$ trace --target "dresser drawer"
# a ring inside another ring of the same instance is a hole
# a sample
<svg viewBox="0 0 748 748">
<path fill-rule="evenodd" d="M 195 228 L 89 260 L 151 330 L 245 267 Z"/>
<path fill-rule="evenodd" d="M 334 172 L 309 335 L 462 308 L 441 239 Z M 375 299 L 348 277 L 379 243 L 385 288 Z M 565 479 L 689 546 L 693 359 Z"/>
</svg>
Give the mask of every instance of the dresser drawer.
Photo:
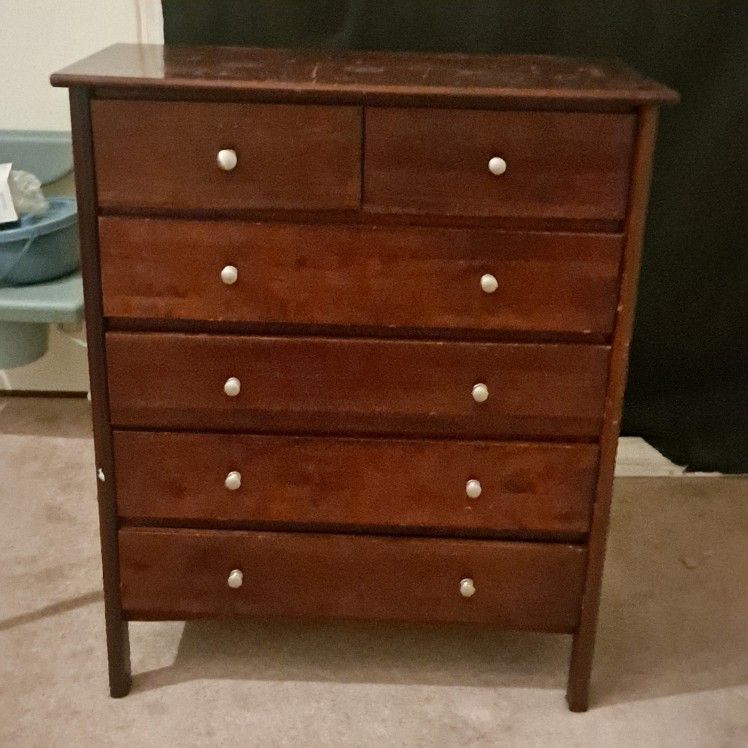
<svg viewBox="0 0 748 748">
<path fill-rule="evenodd" d="M 366 112 L 364 209 L 375 212 L 461 216 L 594 220 L 621 220 L 625 213 L 636 116 L 627 114 L 573 113 L 555 112 L 469 111 L 429 109 L 368 108 Z M 495 176 L 489 169 L 489 159 L 502 158 L 507 170 Z"/>
<path fill-rule="evenodd" d="M 108 382 L 111 418 L 113 425 L 204 430 L 241 430 L 269 432 L 403 434 L 486 437 L 513 436 L 556 436 L 597 437 L 602 419 L 609 350 L 606 346 L 436 342 L 248 336 L 225 336 L 111 332 L 106 334 Z"/>
<path fill-rule="evenodd" d="M 529 531 L 586 534 L 595 485 L 598 445 L 445 441 L 396 441 L 333 438 L 114 431 L 118 515 L 133 520 L 215 521 L 253 523 L 257 526 L 290 525 L 314 529 L 431 530 L 486 534 Z"/>
<path fill-rule="evenodd" d="M 620 235 L 588 234 L 517 233 L 472 229 L 355 227 L 103 217 L 99 222 L 104 314 L 112 317 L 226 321 L 306 325 L 356 326 L 363 328 L 417 328 L 597 334 L 609 333 L 614 321 L 622 240 Z"/>
<path fill-rule="evenodd" d="M 169 530 L 124 528 L 119 531 L 122 606 L 127 617 L 144 619 L 252 616 L 286 616 L 364 618 L 440 622 L 490 622 L 510 628 L 565 632 L 572 631 L 577 623 L 586 555 L 583 546 L 535 543 L 256 532 Z M 461 581 L 471 579 L 476 593 L 469 597 L 461 595 Z M 241 586 L 233 588 L 226 583 L 233 570 L 234 585 L 241 579 Z"/>
<path fill-rule="evenodd" d="M 103 209 L 150 209 L 199 211 L 280 209 L 321 210 L 358 209 L 360 198 L 361 109 L 353 106 L 304 106 L 280 104 L 211 103 L 93 100 L 91 109 L 98 203 Z M 218 167 L 217 154 L 223 150 L 233 150 L 237 158 L 236 167 L 228 171 Z"/>
</svg>

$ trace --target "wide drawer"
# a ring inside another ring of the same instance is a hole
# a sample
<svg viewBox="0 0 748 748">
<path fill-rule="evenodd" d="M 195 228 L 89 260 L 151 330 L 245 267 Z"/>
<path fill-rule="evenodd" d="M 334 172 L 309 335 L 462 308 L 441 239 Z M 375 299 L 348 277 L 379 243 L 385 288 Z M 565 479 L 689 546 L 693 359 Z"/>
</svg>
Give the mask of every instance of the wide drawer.
<svg viewBox="0 0 748 748">
<path fill-rule="evenodd" d="M 358 209 L 360 198 L 361 109 L 353 106 L 306 106 L 279 104 L 213 103 L 93 100 L 91 109 L 98 203 L 103 209 L 224 210 L 298 209 L 309 210 Z M 234 169 L 226 172 L 217 166 L 217 153 L 228 148 L 235 151 L 238 160 Z"/>
<path fill-rule="evenodd" d="M 591 220 L 621 220 L 625 215 L 635 122 L 634 114 L 494 111 L 470 111 L 427 109 L 368 108 L 366 112 L 364 209 L 375 212 L 497 217 Z M 489 159 L 502 158 L 507 168 L 498 176 L 489 171 Z"/>
<path fill-rule="evenodd" d="M 111 420 L 114 425 L 202 430 L 232 430 L 297 433 L 404 434 L 486 437 L 515 436 L 556 436 L 597 437 L 602 420 L 609 350 L 607 346 L 438 342 L 392 340 L 110 332 L 105 335 Z"/>
<path fill-rule="evenodd" d="M 338 617 L 413 621 L 494 623 L 509 628 L 569 632 L 577 625 L 586 556 L 585 547 L 561 544 L 355 536 L 124 528 L 119 531 L 122 606 L 127 617 L 144 619 L 252 616 Z M 242 573 L 242 585 L 234 589 L 226 582 L 234 569 Z M 461 594 L 461 581 L 471 579 L 476 592 L 469 598 Z"/>
<path fill-rule="evenodd" d="M 226 321 L 304 325 L 355 326 L 365 328 L 422 328 L 592 334 L 606 334 L 613 328 L 622 240 L 621 235 L 585 234 L 518 233 L 472 229 L 354 227 L 103 217 L 99 224 L 104 314 L 112 317 Z"/>
<path fill-rule="evenodd" d="M 486 535 L 513 532 L 535 532 L 581 534 L 588 532 L 595 482 L 598 453 L 597 445 L 444 441 L 419 441 L 122 431 L 113 432 L 118 515 L 133 521 L 143 520 L 233 522 L 252 523 L 254 527 L 290 525 L 313 529 L 368 529 L 374 531 L 454 531 Z"/>
</svg>

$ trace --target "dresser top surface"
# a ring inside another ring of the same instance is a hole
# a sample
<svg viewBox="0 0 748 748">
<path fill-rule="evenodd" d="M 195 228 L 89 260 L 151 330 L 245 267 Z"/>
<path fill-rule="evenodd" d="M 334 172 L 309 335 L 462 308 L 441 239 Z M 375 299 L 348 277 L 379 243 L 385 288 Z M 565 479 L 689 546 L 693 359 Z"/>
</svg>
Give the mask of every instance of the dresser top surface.
<svg viewBox="0 0 748 748">
<path fill-rule="evenodd" d="M 567 104 L 601 103 L 618 104 L 668 103 L 678 100 L 676 92 L 643 76 L 618 60 L 593 60 L 534 55 L 483 55 L 353 51 L 333 52 L 235 47 L 115 44 L 56 73 L 50 79 L 54 86 L 97 86 L 111 88 L 219 90 L 262 94 L 291 95 L 323 100 L 332 97 L 391 100 L 420 98 L 558 101 Z"/>
</svg>

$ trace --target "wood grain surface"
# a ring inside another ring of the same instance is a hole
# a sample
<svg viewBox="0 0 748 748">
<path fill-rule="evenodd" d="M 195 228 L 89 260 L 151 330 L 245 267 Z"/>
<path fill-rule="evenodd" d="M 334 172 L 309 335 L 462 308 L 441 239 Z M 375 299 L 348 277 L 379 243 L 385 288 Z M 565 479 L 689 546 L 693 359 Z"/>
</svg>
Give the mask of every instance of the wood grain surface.
<svg viewBox="0 0 748 748">
<path fill-rule="evenodd" d="M 270 209 L 323 210 L 358 208 L 360 196 L 361 109 L 357 107 L 307 106 L 256 104 L 94 100 L 92 104 L 93 137 L 99 205 L 104 209 L 152 208 L 169 211 L 192 210 Z M 223 149 L 234 149 L 239 162 L 233 171 L 223 171 L 216 165 L 217 152 Z"/>
<path fill-rule="evenodd" d="M 108 377 L 112 423 L 117 426 L 294 433 L 376 434 L 492 438 L 508 436 L 597 438 L 602 420 L 609 350 L 606 346 L 434 342 L 297 337 L 233 336 L 110 332 L 106 335 Z M 486 383 L 490 395 L 485 403 L 474 402 L 471 392 L 475 383 Z M 239 378 L 242 390 L 236 398 L 225 395 L 223 387 L 229 377 Z"/>
<path fill-rule="evenodd" d="M 597 60 L 539 55 L 491 55 L 402 52 L 293 50 L 238 47 L 116 44 L 52 75 L 51 81 L 54 86 L 79 85 L 105 87 L 121 95 L 131 91 L 147 98 L 167 93 L 173 96 L 197 95 L 206 98 L 221 91 L 230 96 L 272 96 L 288 100 L 450 102 L 464 106 L 479 102 L 483 105 L 529 105 L 592 107 L 599 105 L 633 106 L 645 102 L 675 102 L 677 93 L 630 68 L 618 60 Z"/>
<path fill-rule="evenodd" d="M 322 530 L 418 532 L 422 530 L 482 535 L 529 532 L 580 534 L 587 533 L 599 451 L 596 445 L 409 440 L 385 440 L 154 432 L 114 431 L 114 452 L 118 467 L 116 489 L 119 515 L 131 522 L 154 520 L 163 522 L 246 523 L 257 527 L 292 526 Z M 466 481 L 478 479 L 483 490 L 477 499 L 466 497 Z M 241 487 L 228 490 L 223 481 L 232 470 L 241 473 Z"/>
<path fill-rule="evenodd" d="M 518 218 L 545 218 L 586 220 L 621 219 L 625 213 L 635 121 L 634 115 L 548 112 L 507 112 L 382 108 L 366 108 L 363 209 L 375 213 L 434 214 Z M 496 177 L 488 170 L 488 160 L 495 155 L 507 161 L 506 173 Z"/>
<path fill-rule="evenodd" d="M 485 622 L 510 628 L 568 632 L 576 625 L 586 551 L 581 545 L 358 536 L 123 528 L 119 531 L 123 604 L 128 617 L 139 619 L 257 616 L 283 616 L 363 618 L 431 622 Z M 473 578 L 477 593 L 472 598 L 461 597 L 458 587 L 462 578 Z M 244 583 L 238 590 L 227 586 L 228 575 L 234 568 L 243 571 Z"/>
<path fill-rule="evenodd" d="M 590 234 L 519 233 L 474 229 L 310 225 L 113 217 L 107 215 L 99 220 L 104 315 L 117 318 L 246 322 L 315 326 L 320 325 L 495 332 L 607 334 L 612 330 L 616 304 L 622 240 L 620 235 Z M 238 282 L 227 287 L 220 280 L 221 269 L 229 264 L 238 268 Z M 493 295 L 481 291 L 480 280 L 484 273 L 494 274 L 499 284 Z"/>
</svg>

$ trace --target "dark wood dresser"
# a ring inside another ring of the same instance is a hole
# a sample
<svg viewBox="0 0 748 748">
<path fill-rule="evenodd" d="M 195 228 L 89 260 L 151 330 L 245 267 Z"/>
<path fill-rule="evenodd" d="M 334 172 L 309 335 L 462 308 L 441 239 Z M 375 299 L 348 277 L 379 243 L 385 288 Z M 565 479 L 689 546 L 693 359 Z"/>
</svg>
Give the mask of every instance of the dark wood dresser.
<svg viewBox="0 0 748 748">
<path fill-rule="evenodd" d="M 53 85 L 70 87 L 94 419 L 111 694 L 122 697 L 130 688 L 127 621 L 249 616 L 339 617 L 474 623 L 574 635 L 567 696 L 572 710 L 586 709 L 620 414 L 658 106 L 677 95 L 620 64 L 544 57 L 431 55 L 116 45 L 52 76 Z"/>
</svg>

